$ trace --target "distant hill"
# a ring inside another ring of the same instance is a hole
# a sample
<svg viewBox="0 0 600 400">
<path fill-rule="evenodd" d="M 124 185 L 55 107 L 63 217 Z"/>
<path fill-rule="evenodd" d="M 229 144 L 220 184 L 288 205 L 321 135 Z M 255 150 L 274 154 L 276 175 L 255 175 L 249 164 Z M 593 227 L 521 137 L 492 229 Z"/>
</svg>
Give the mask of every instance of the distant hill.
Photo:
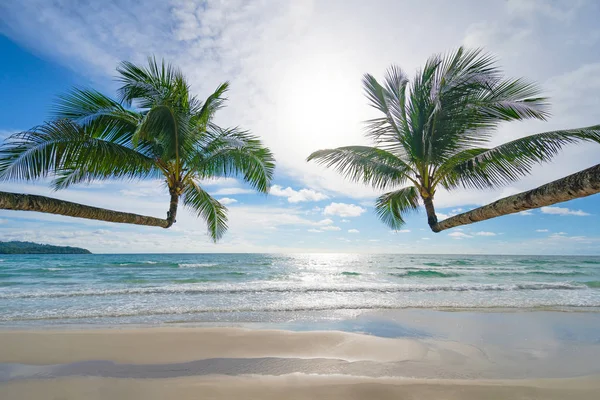
<svg viewBox="0 0 600 400">
<path fill-rule="evenodd" d="M 66 246 L 56 246 L 44 244 L 39 244 L 31 242 L 11 241 L 9 242 L 0 242 L 0 254 L 92 254 L 89 250 L 81 248 Z"/>
</svg>

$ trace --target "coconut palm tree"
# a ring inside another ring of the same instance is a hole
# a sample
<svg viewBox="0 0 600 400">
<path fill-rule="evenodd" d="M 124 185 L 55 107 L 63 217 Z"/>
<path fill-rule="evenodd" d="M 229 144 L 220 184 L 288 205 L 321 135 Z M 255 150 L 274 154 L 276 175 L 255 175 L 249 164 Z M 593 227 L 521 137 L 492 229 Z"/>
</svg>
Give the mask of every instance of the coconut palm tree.
<svg viewBox="0 0 600 400">
<path fill-rule="evenodd" d="M 522 79 L 508 79 L 503 76 L 494 58 L 479 49 L 469 50 L 461 47 L 453 53 L 432 56 L 411 81 L 399 67 L 391 66 L 382 85 L 370 74 L 365 75 L 363 81 L 364 89 L 371 106 L 382 113 L 381 117 L 367 121 L 367 135 L 376 146 L 351 146 L 316 151 L 307 158 L 336 169 L 349 179 L 371 185 L 378 190 L 395 189 L 377 198 L 375 208 L 379 217 L 394 230 L 402 226 L 407 213 L 418 209 L 421 203 L 425 206 L 429 225 L 434 231 L 438 221 L 434 206 L 435 191 L 440 187 L 450 190 L 460 187 L 480 189 L 497 187 L 514 181 L 529 173 L 535 164 L 550 161 L 564 145 L 582 141 L 600 142 L 600 125 L 584 128 L 548 132 L 531 135 L 491 148 L 485 147 L 501 122 L 533 118 L 543 120 L 549 116 L 547 99 L 541 96 L 537 86 Z"/>
<path fill-rule="evenodd" d="M 511 214 L 555 204 L 600 193 L 600 163 L 594 166 L 530 190 L 500 199 L 494 202 L 448 218 L 431 227 L 434 232 L 440 232 L 444 230 L 489 219 L 502 215 Z"/>
<path fill-rule="evenodd" d="M 205 220 L 212 240 L 220 239 L 227 228 L 226 208 L 201 187 L 200 180 L 228 176 L 239 176 L 262 194 L 268 192 L 274 169 L 274 159 L 271 152 L 254 136 L 237 128 L 221 128 L 213 122 L 214 115 L 224 104 L 228 83 L 223 83 L 204 102 L 191 95 L 189 86 L 180 70 L 150 57 L 146 68 L 126 61 L 118 66 L 119 100 L 114 100 L 94 90 L 76 89 L 59 99 L 53 110 L 54 120 L 29 131 L 13 135 L 0 149 L 0 177 L 5 180 L 30 180 L 53 176 L 52 185 L 55 189 L 63 189 L 78 183 L 110 179 L 163 179 L 170 194 L 170 204 L 166 220 L 145 221 L 138 218 L 136 223 L 169 227 L 175 222 L 179 200 Z M 77 216 L 94 219 L 98 211 L 83 208 Z"/>
</svg>

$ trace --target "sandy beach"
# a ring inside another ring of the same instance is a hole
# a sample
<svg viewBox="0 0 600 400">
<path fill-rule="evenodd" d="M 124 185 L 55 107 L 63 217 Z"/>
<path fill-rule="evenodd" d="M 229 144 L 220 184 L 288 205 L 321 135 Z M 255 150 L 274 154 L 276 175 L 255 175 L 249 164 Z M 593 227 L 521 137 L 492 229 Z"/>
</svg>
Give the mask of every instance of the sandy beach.
<svg viewBox="0 0 600 400">
<path fill-rule="evenodd" d="M 596 399 L 600 385 L 596 379 L 579 379 L 548 381 L 436 381 L 331 377 L 324 378 L 304 375 L 272 378 L 244 377 L 179 378 L 158 380 L 142 379 L 86 378 L 69 378 L 46 381 L 17 382 L 5 384 L 1 387 L 4 399 L 44 398 L 49 399 L 164 399 L 168 398 L 187 399 L 209 398 L 214 399 L 313 399 L 317 398 L 330 399 L 482 399 L 565 399 L 570 398 L 583 399 Z"/>
<path fill-rule="evenodd" d="M 0 388 L 3 399 L 41 398 L 60 399 L 85 399 L 238 398 L 329 398 L 334 399 L 383 398 L 405 399 L 422 398 L 467 398 L 560 399 L 564 398 L 595 399 L 600 388 L 599 376 L 562 377 L 559 372 L 548 373 L 551 377 L 516 379 L 515 375 L 525 375 L 508 362 L 491 352 L 470 344 L 451 341 L 404 338 L 385 338 L 362 334 L 333 331 L 300 332 L 233 328 L 164 328 L 0 331 Z M 544 357 L 529 352 L 529 359 Z M 536 365 L 531 363 L 523 366 L 524 371 Z"/>
</svg>

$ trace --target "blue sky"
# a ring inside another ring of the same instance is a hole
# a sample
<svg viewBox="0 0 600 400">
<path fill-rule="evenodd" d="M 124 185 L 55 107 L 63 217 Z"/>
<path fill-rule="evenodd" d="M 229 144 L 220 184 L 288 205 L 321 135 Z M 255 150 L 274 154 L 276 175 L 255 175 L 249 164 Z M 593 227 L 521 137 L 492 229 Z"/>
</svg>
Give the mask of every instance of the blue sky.
<svg viewBox="0 0 600 400">
<path fill-rule="evenodd" d="M 552 2 L 531 0 L 431 2 L 371 1 L 235 1 L 219 2 L 185 1 L 147 1 L 144 7 L 125 1 L 88 2 L 6 0 L 0 6 L 0 49 L 4 62 L 0 64 L 0 137 L 43 123 L 54 97 L 75 85 L 91 86 L 110 94 L 115 93 L 114 70 L 120 59 L 141 62 L 150 54 L 166 58 L 183 69 L 197 94 L 204 97 L 222 81 L 232 81 L 229 105 L 217 118 L 218 124 L 243 126 L 259 136 L 275 152 L 278 168 L 270 196 L 255 194 L 235 178 L 204 182 L 206 189 L 229 205 L 230 231 L 218 245 L 211 244 L 202 221 L 182 210 L 171 230 L 113 224 L 35 213 L 0 211 L 0 240 L 24 240 L 86 247 L 95 252 L 358 252 L 536 254 L 600 254 L 600 199 L 598 195 L 561 204 L 551 208 L 498 218 L 437 234 L 430 232 L 423 212 L 410 216 L 402 232 L 392 232 L 372 213 L 376 191 L 344 180 L 333 172 L 303 161 L 312 150 L 335 146 L 366 143 L 360 123 L 373 115 L 362 95 L 360 80 L 365 71 L 380 77 L 392 62 L 411 72 L 424 63 L 429 55 L 462 45 L 483 47 L 497 55 L 508 76 L 521 76 L 537 81 L 551 98 L 553 118 L 546 122 L 513 123 L 501 127 L 495 139 L 496 144 L 531 133 L 597 124 L 600 106 L 600 4 L 593 0 Z M 53 193 L 45 183 L 0 183 L 0 190 L 48 195 L 86 204 L 163 217 L 168 207 L 168 196 L 159 181 L 138 182 L 102 182 Z M 540 166 L 526 179 L 495 191 L 438 192 L 436 202 L 440 218 L 534 187 L 596 164 L 600 158 L 600 144 L 568 147 L 553 163 Z"/>
</svg>

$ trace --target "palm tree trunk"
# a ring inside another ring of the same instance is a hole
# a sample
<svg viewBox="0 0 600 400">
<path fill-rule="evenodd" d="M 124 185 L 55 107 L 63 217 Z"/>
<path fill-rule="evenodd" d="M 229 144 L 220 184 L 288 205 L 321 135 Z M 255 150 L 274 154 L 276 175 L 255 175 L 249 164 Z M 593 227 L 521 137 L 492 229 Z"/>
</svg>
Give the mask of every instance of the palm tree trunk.
<svg viewBox="0 0 600 400">
<path fill-rule="evenodd" d="M 595 194 L 600 192 L 600 164 L 595 166 L 525 192 L 504 198 L 497 201 L 462 214 L 457 215 L 430 226 L 433 232 L 438 232 L 455 227 L 485 220 L 501 216 L 550 205 Z"/>
<path fill-rule="evenodd" d="M 166 228 L 168 228 L 173 225 L 176 221 L 176 217 L 178 205 L 179 195 L 173 190 L 171 190 L 170 193 L 171 198 L 170 199 L 170 205 L 169 210 L 167 214 L 167 224 Z"/>
<path fill-rule="evenodd" d="M 44 196 L 21 194 L 6 192 L 0 192 L 0 209 L 27 211 L 32 211 L 62 215 L 110 222 L 134 224 L 167 228 L 173 225 L 168 220 L 99 208 L 61 200 Z"/>
<path fill-rule="evenodd" d="M 423 200 L 427 215 L 428 219 L 428 223 L 432 230 L 437 223 L 438 222 L 434 207 L 433 200 L 431 197 L 424 197 Z"/>
</svg>

